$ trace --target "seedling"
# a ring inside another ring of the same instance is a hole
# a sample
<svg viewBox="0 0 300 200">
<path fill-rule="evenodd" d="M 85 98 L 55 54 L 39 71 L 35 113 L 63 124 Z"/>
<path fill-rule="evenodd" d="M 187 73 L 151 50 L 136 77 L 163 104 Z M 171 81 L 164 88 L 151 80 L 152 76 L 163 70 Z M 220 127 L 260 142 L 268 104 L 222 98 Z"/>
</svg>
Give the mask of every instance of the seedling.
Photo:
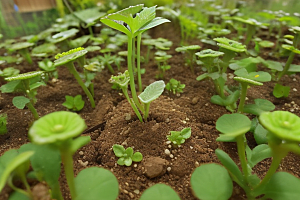
<svg viewBox="0 0 300 200">
<path fill-rule="evenodd" d="M 60 153 L 62 162 L 64 166 L 65 175 L 68 183 L 72 199 L 86 199 L 84 198 L 93 199 L 107 199 L 112 200 L 117 198 L 118 194 L 118 184 L 117 180 L 111 172 L 107 170 L 95 167 L 82 170 L 75 179 L 73 168 L 73 155 L 78 149 L 87 144 L 91 140 L 89 136 L 79 136 L 86 129 L 86 125 L 83 119 L 78 114 L 65 111 L 57 111 L 44 116 L 35 122 L 29 130 L 29 137 L 32 143 L 39 145 L 51 145 L 52 149 L 57 149 Z M 102 185 L 101 189 L 94 186 Z"/>
<path fill-rule="evenodd" d="M 201 48 L 199 45 L 190 45 L 188 46 L 177 47 L 175 50 L 175 51 L 180 52 L 187 53 L 186 60 L 186 61 L 192 72 L 193 73 L 194 73 L 194 69 L 193 65 L 194 65 L 196 59 L 195 56 L 195 52 Z"/>
<path fill-rule="evenodd" d="M 114 64 L 114 60 L 116 56 L 111 56 L 111 54 L 109 53 L 107 54 L 102 55 L 104 56 L 100 56 L 96 57 L 100 59 L 99 60 L 103 66 L 104 65 L 109 70 L 111 74 L 115 74 L 115 72 L 111 65 L 113 62 Z"/>
<path fill-rule="evenodd" d="M 144 8 L 144 4 L 140 4 L 135 6 L 131 6 L 118 12 L 107 15 L 106 17 L 101 19 L 101 23 L 102 22 L 107 25 L 124 33 L 128 36 L 128 54 L 127 58 L 128 64 L 128 69 L 130 77 L 130 86 L 134 103 L 137 105 L 139 105 L 135 87 L 134 74 L 134 64 L 133 60 L 135 57 L 135 52 L 133 52 L 134 48 L 134 41 L 137 36 L 137 71 L 139 91 L 142 92 L 142 86 L 140 64 L 140 51 L 141 37 L 142 33 L 149 29 L 157 26 L 161 24 L 169 21 L 169 20 L 158 17 L 155 18 L 156 7 Z"/>
<path fill-rule="evenodd" d="M 145 190 L 139 200 L 147 200 L 156 199 L 173 200 L 180 200 L 180 198 L 176 192 L 169 186 L 161 183 L 158 183 Z"/>
<path fill-rule="evenodd" d="M 84 83 L 87 88 L 88 88 L 94 98 L 94 85 L 92 81 L 95 77 L 97 72 L 101 72 L 103 69 L 103 67 L 99 62 L 95 61 L 96 62 L 92 62 L 86 65 L 84 65 L 84 75 L 85 83 Z M 93 60 L 92 58 L 91 60 Z"/>
<path fill-rule="evenodd" d="M 158 38 L 156 39 L 144 39 L 142 42 L 142 44 L 147 46 L 147 52 L 145 60 L 145 63 L 148 63 L 150 58 L 150 52 L 153 47 L 155 47 L 155 49 L 162 50 L 164 51 L 169 50 L 173 43 L 173 42 L 168 40 L 164 38 Z"/>
<path fill-rule="evenodd" d="M 31 55 L 33 56 L 40 57 L 47 57 L 56 53 L 57 53 L 57 46 L 56 48 L 55 44 L 51 43 L 45 43 L 32 49 Z"/>
<path fill-rule="evenodd" d="M 30 64 L 32 64 L 32 59 L 29 52 L 28 48 L 34 46 L 34 43 L 25 42 L 21 42 L 23 43 L 19 43 L 13 44 L 8 48 L 14 51 L 18 51 L 26 61 Z"/>
<path fill-rule="evenodd" d="M 95 108 L 95 104 L 94 99 L 92 95 L 80 77 L 74 65 L 74 62 L 78 62 L 80 66 L 82 66 L 83 67 L 85 63 L 85 57 L 84 57 L 87 52 L 84 48 L 76 48 L 64 53 L 58 54 L 55 57 L 57 60 L 54 61 L 56 67 L 64 65 L 67 67 L 70 72 L 75 78 L 80 86 L 81 86 L 85 93 L 88 97 L 90 101 L 92 108 Z"/>
<path fill-rule="evenodd" d="M 184 143 L 186 139 L 190 138 L 191 134 L 191 128 L 189 127 L 187 128 L 185 128 L 180 131 L 170 131 L 170 135 L 167 136 L 167 139 L 170 141 L 176 146 L 180 145 Z"/>
<path fill-rule="evenodd" d="M 0 135 L 3 135 L 7 133 L 7 115 L 5 114 L 0 114 Z"/>
<path fill-rule="evenodd" d="M 85 102 L 82 100 L 82 96 L 81 95 L 77 95 L 74 97 L 67 95 L 65 96 L 66 100 L 62 105 L 69 109 L 69 110 L 73 111 L 77 112 L 75 111 L 80 111 L 84 106 Z"/>
<path fill-rule="evenodd" d="M 38 62 L 38 66 L 43 70 L 45 75 L 45 80 L 43 81 L 47 82 L 50 80 L 48 79 L 56 78 L 57 80 L 58 76 L 58 73 L 54 64 L 55 63 L 49 60 L 50 59 L 45 59 L 45 60 Z"/>
<path fill-rule="evenodd" d="M 71 47 L 69 39 L 75 36 L 78 31 L 79 33 L 79 30 L 74 28 L 67 30 L 56 34 L 51 37 L 48 38 L 49 42 L 60 45 L 59 46 L 62 51 L 66 51 Z"/>
<path fill-rule="evenodd" d="M 40 117 L 39 116 L 34 106 L 37 100 L 35 96 L 36 96 L 37 92 L 37 88 L 45 84 L 44 82 L 40 81 L 41 75 L 43 75 L 43 71 L 33 71 L 35 72 L 30 72 L 10 77 L 5 78 L 5 80 L 9 81 L 9 83 L 2 85 L 0 89 L 2 93 L 22 92 L 24 96 L 18 96 L 13 98 L 13 105 L 17 107 L 19 109 L 23 109 L 26 105 L 32 113 L 35 120 L 36 120 Z"/>
<path fill-rule="evenodd" d="M 173 93 L 174 95 L 177 94 L 183 93 L 183 89 L 185 88 L 185 84 L 181 84 L 181 82 L 176 80 L 177 79 L 173 79 L 173 77 L 166 85 L 166 90 L 167 90 Z"/>
<path fill-rule="evenodd" d="M 154 54 L 156 55 L 155 58 L 156 62 L 157 62 L 159 74 L 158 73 L 157 78 L 159 78 L 163 79 L 165 75 L 165 71 L 170 69 L 171 67 L 171 66 L 167 64 L 168 59 L 172 58 L 172 55 L 168 55 L 166 52 L 162 51 L 159 51 Z"/>
<path fill-rule="evenodd" d="M 132 147 L 129 147 L 125 149 L 122 145 L 118 145 L 117 144 L 113 145 L 113 150 L 116 156 L 119 157 L 117 164 L 121 165 L 121 166 L 125 165 L 127 166 L 131 166 L 132 162 L 140 162 L 143 158 L 142 154 L 139 152 L 134 152 Z"/>
</svg>

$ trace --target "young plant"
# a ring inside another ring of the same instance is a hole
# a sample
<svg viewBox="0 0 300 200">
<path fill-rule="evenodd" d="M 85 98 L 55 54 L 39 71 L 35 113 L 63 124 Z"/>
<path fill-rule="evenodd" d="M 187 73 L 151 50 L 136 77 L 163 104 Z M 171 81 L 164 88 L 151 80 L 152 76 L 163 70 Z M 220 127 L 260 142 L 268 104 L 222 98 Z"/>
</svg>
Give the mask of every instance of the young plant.
<svg viewBox="0 0 300 200">
<path fill-rule="evenodd" d="M 3 135 L 7 133 L 7 115 L 5 114 L 0 114 L 0 135 Z"/>
<path fill-rule="evenodd" d="M 167 136 L 167 139 L 170 141 L 176 146 L 180 145 L 184 143 L 186 139 L 190 138 L 191 134 L 191 128 L 189 127 L 187 128 L 185 128 L 180 131 L 170 131 L 170 135 Z"/>
<path fill-rule="evenodd" d="M 104 65 L 109 70 L 111 74 L 115 74 L 115 72 L 111 65 L 113 62 L 114 64 L 115 58 L 115 56 L 111 56 L 111 54 L 109 53 L 107 54 L 102 55 L 104 56 L 99 56 L 97 57 L 103 66 Z"/>
<path fill-rule="evenodd" d="M 101 168 L 93 167 L 82 170 L 75 178 L 73 168 L 73 154 L 80 148 L 87 144 L 91 140 L 89 136 L 79 136 L 86 129 L 86 125 L 83 119 L 78 114 L 65 111 L 57 111 L 44 116 L 35 122 L 29 130 L 29 137 L 32 143 L 39 145 L 51 145 L 53 150 L 54 148 L 60 152 L 62 162 L 64 166 L 65 175 L 66 177 L 72 199 L 105 199 L 112 200 L 117 198 L 118 194 L 118 182 L 114 175 L 110 171 Z M 94 186 L 101 185 L 101 188 Z"/>
<path fill-rule="evenodd" d="M 10 77 L 5 78 L 5 80 L 10 81 L 6 84 L 1 86 L 0 90 L 3 93 L 22 92 L 24 96 L 17 96 L 13 98 L 13 105 L 17 107 L 19 109 L 24 109 L 25 106 L 29 108 L 29 109 L 33 115 L 33 116 L 36 121 L 39 117 L 39 116 L 34 106 L 37 100 L 36 97 L 37 92 L 37 88 L 46 84 L 42 81 L 40 81 L 41 77 L 42 76 L 44 72 L 40 71 L 33 71 L 35 72 L 30 72 Z"/>
<path fill-rule="evenodd" d="M 92 81 L 95 77 L 97 72 L 101 72 L 103 69 L 103 67 L 99 62 L 95 61 L 96 62 L 92 62 L 86 65 L 84 65 L 84 71 L 83 78 L 85 81 L 84 85 L 88 88 L 94 98 L 94 85 Z"/>
<path fill-rule="evenodd" d="M 31 55 L 37 57 L 46 57 L 54 55 L 56 52 L 57 54 L 57 48 L 55 44 L 51 43 L 45 43 L 32 49 Z"/>
<path fill-rule="evenodd" d="M 132 162 L 140 162 L 143 158 L 142 154 L 139 152 L 135 152 L 134 154 L 133 148 L 129 147 L 125 149 L 122 145 L 120 145 L 114 144 L 113 147 L 114 154 L 119 158 L 117 162 L 117 164 L 121 165 L 121 166 L 125 165 L 127 166 L 131 166 Z"/>
<path fill-rule="evenodd" d="M 159 17 L 155 17 L 155 13 L 156 9 L 155 6 L 150 8 L 144 7 L 143 3 L 135 6 L 131 6 L 118 12 L 107 15 L 106 17 L 101 19 L 101 22 L 107 25 L 124 33 L 128 36 L 128 53 L 127 57 L 128 65 L 128 69 L 130 77 L 130 86 L 134 103 L 139 106 L 140 104 L 137 97 L 135 86 L 134 75 L 134 64 L 135 54 L 137 54 L 137 72 L 139 92 L 143 91 L 142 90 L 142 86 L 140 64 L 140 49 L 141 39 L 142 33 L 149 29 L 170 21 Z M 134 41 L 137 36 L 137 48 L 135 48 L 134 49 L 135 43 Z M 137 53 L 134 52 L 135 49 L 137 50 Z"/>
<path fill-rule="evenodd" d="M 185 88 L 185 84 L 181 84 L 181 82 L 176 80 L 177 79 L 173 79 L 173 77 L 166 85 L 166 90 L 167 90 L 173 93 L 174 95 L 177 94 L 183 93 L 183 89 Z"/>
<path fill-rule="evenodd" d="M 92 95 L 80 77 L 74 65 L 74 62 L 78 62 L 79 65 L 83 67 L 85 63 L 85 57 L 84 57 L 87 52 L 84 48 L 80 47 L 80 48 L 73 49 L 67 52 L 62 53 L 55 56 L 56 60 L 54 62 L 56 67 L 64 65 L 68 68 L 69 72 L 74 76 L 80 86 L 81 86 L 85 93 L 88 97 L 90 101 L 92 108 L 95 108 L 95 104 L 94 99 Z"/>
<path fill-rule="evenodd" d="M 142 42 L 142 44 L 147 46 L 147 52 L 145 60 L 145 63 L 147 63 L 149 62 L 151 49 L 156 48 L 154 49 L 162 50 L 164 51 L 169 50 L 173 43 L 173 42 L 168 40 L 164 38 L 158 38 L 154 39 L 144 39 Z"/>
<path fill-rule="evenodd" d="M 200 49 L 201 47 L 198 45 L 190 45 L 188 46 L 177 47 L 175 50 L 175 51 L 185 53 L 187 54 L 186 58 L 185 58 L 187 63 L 190 68 L 193 74 L 194 72 L 194 66 L 193 68 L 196 59 L 195 56 L 196 51 Z"/>
<path fill-rule="evenodd" d="M 78 29 L 73 28 L 68 30 L 67 30 L 56 34 L 51 37 L 48 38 L 49 42 L 56 44 L 58 44 L 60 48 L 62 51 L 66 51 L 71 48 L 70 42 L 70 38 L 74 37 L 79 31 Z"/>
<path fill-rule="evenodd" d="M 158 183 L 145 190 L 141 196 L 139 200 L 147 200 L 156 199 L 173 200 L 180 200 L 180 198 L 176 192 L 169 186 L 161 183 Z"/>
<path fill-rule="evenodd" d="M 14 76 L 19 74 L 20 70 L 16 69 L 13 67 L 8 67 L 2 70 L 0 70 L 0 76 L 4 78 Z"/>
<path fill-rule="evenodd" d="M 80 111 L 84 106 L 85 102 L 82 100 L 82 96 L 81 95 L 77 95 L 74 97 L 67 95 L 65 96 L 66 100 L 62 105 L 69 109 L 69 110 L 73 111 L 77 112 L 75 111 Z"/>
<path fill-rule="evenodd" d="M 54 64 L 55 63 L 49 60 L 50 59 L 45 59 L 45 60 L 38 62 L 39 69 L 40 67 L 44 72 L 45 76 L 45 80 L 44 80 L 46 83 L 50 80 L 48 79 L 56 78 L 57 80 L 58 76 L 58 73 Z"/>
<path fill-rule="evenodd" d="M 32 59 L 29 52 L 28 48 L 34 46 L 34 43 L 25 42 L 21 42 L 23 43 L 19 43 L 13 44 L 8 48 L 14 51 L 18 51 L 22 56 L 22 57 L 26 59 L 26 61 L 30 64 L 32 64 Z"/>
<path fill-rule="evenodd" d="M 165 51 L 158 51 L 154 54 L 156 55 L 155 58 L 156 62 L 157 62 L 159 74 L 155 77 L 163 79 L 165 75 L 165 71 L 170 69 L 172 67 L 167 63 L 168 59 L 172 58 L 172 55 L 168 55 Z"/>
</svg>

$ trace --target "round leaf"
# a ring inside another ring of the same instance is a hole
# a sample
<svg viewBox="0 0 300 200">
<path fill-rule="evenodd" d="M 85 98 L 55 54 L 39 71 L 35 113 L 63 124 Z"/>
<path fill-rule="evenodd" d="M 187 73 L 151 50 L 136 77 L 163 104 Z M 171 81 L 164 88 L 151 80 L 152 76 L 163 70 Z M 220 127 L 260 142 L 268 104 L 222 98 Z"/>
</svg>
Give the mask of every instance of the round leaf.
<svg viewBox="0 0 300 200">
<path fill-rule="evenodd" d="M 222 133 L 226 136 L 232 137 L 236 137 L 244 134 L 250 130 L 251 126 L 251 120 L 246 116 L 242 114 L 236 113 L 232 114 L 225 114 L 223 115 L 217 120 L 216 125 L 216 129 Z"/>
<path fill-rule="evenodd" d="M 132 159 L 134 162 L 140 162 L 143 158 L 142 154 L 139 152 L 137 152 L 133 154 Z"/>
<path fill-rule="evenodd" d="M 227 171 L 223 166 L 217 164 L 211 163 L 213 164 L 206 164 L 199 166 L 201 167 L 196 168 L 191 177 L 191 185 L 193 190 L 196 197 L 202 200 L 225 200 L 229 199 L 232 194 L 233 186 L 232 180 L 231 180 L 230 176 Z"/>
<path fill-rule="evenodd" d="M 13 105 L 19 109 L 24 109 L 25 106 L 27 106 L 25 105 L 31 101 L 27 98 L 23 96 L 16 96 L 18 97 L 14 97 L 12 103 L 13 101 Z"/>
<path fill-rule="evenodd" d="M 119 189 L 118 182 L 116 178 L 113 174 L 113 173 L 108 170 L 101 168 L 96 167 L 92 167 L 83 170 L 79 173 L 75 179 L 75 188 L 77 192 L 77 196 L 76 196 L 75 200 L 80 200 L 84 199 L 93 200 L 114 200 L 118 197 Z"/>
<path fill-rule="evenodd" d="M 155 200 L 153 199 L 160 200 L 180 200 L 179 196 L 178 195 L 170 186 L 163 184 L 159 183 L 161 184 L 156 184 L 153 186 L 152 186 L 146 190 L 144 192 L 140 198 L 140 200 Z"/>
<path fill-rule="evenodd" d="M 114 146 L 113 144 L 113 150 L 116 156 L 118 157 L 122 157 L 125 152 L 125 148 L 121 145 L 119 145 L 115 144 Z"/>
</svg>

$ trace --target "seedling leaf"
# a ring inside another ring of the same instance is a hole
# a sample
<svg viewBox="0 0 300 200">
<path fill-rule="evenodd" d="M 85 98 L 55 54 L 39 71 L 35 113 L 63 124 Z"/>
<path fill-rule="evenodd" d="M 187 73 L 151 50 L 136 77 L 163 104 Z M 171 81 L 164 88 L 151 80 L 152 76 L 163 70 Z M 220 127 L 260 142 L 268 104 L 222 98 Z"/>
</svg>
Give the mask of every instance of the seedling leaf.
<svg viewBox="0 0 300 200">
<path fill-rule="evenodd" d="M 73 200 L 78 200 L 87 199 L 91 200 L 95 199 L 100 200 L 113 200 L 117 199 L 119 191 L 118 181 L 117 180 L 113 173 L 108 170 L 101 168 L 96 167 L 92 167 L 83 170 L 79 172 L 75 179 L 75 188 L 77 192 L 77 197 Z"/>
<path fill-rule="evenodd" d="M 211 164 L 204 164 L 197 168 L 195 170 L 192 174 L 191 179 L 191 185 L 193 190 L 196 197 L 203 200 L 210 200 L 212 199 L 225 200 L 229 199 L 232 194 L 233 186 L 232 180 L 231 179 L 227 171 L 223 166 L 213 163 Z M 215 189 L 218 188 L 217 190 Z"/>
<path fill-rule="evenodd" d="M 19 109 L 24 109 L 25 106 L 27 106 L 25 105 L 31 101 L 27 98 L 23 96 L 16 96 L 18 97 L 14 97 L 12 101 L 14 106 L 18 108 Z"/>
<path fill-rule="evenodd" d="M 141 101 L 146 104 L 148 104 L 157 98 L 163 93 L 165 86 L 165 85 L 164 81 L 160 80 L 161 81 L 156 81 L 145 88 L 145 90 L 138 96 Z"/>
<path fill-rule="evenodd" d="M 244 110 L 242 110 L 246 113 L 250 113 L 255 115 L 258 116 L 262 113 L 265 112 L 271 111 L 275 109 L 275 105 L 271 102 L 265 99 L 256 99 L 254 100 L 255 104 L 248 104 L 244 106 Z"/>
<path fill-rule="evenodd" d="M 273 90 L 273 94 L 276 98 L 287 97 L 288 97 L 290 91 L 290 87 L 288 86 L 284 86 L 278 83 L 277 82 Z"/>
<path fill-rule="evenodd" d="M 160 184 L 156 184 L 145 190 L 143 194 L 142 195 L 139 200 L 151 200 L 155 199 L 172 200 L 180 200 L 180 198 L 176 192 L 169 186 L 164 184 L 158 183 Z"/>
<path fill-rule="evenodd" d="M 137 153 L 134 153 L 132 157 L 132 161 L 136 162 L 140 162 L 143 158 L 142 154 L 139 152 L 135 152 Z"/>
</svg>

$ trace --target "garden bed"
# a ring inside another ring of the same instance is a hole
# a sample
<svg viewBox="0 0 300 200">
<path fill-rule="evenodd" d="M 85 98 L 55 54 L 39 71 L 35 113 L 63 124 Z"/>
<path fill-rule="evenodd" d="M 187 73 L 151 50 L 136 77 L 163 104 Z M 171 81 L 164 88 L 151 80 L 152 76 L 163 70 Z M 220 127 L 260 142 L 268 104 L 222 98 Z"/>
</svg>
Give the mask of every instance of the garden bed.
<svg viewBox="0 0 300 200">
<path fill-rule="evenodd" d="M 157 183 L 164 183 L 172 187 L 183 200 L 197 199 L 193 196 L 190 184 L 190 177 L 195 168 L 204 163 L 220 163 L 214 152 L 218 148 L 224 150 L 239 166 L 239 161 L 235 143 L 223 143 L 215 141 L 219 133 L 215 127 L 217 119 L 225 113 L 231 113 L 223 107 L 210 103 L 210 98 L 215 92 L 212 82 L 208 80 L 197 82 L 196 77 L 203 73 L 200 66 L 196 67 L 194 75 L 184 63 L 184 55 L 175 51 L 176 47 L 180 46 L 180 30 L 171 23 L 166 23 L 148 32 L 154 38 L 162 37 L 174 42 L 168 53 L 173 56 L 169 61 L 171 69 L 167 71 L 163 80 L 167 83 L 172 77 L 186 85 L 183 93 L 179 95 L 174 95 L 166 91 L 156 100 L 151 104 L 149 120 L 144 123 L 140 123 L 121 91 L 111 89 L 111 85 L 108 81 L 111 75 L 107 69 L 98 74 L 94 80 L 96 108 L 92 109 L 85 94 L 64 66 L 58 68 L 59 79 L 39 88 L 37 98 L 36 108 L 40 116 L 56 111 L 67 110 L 62 104 L 65 100 L 65 95 L 75 96 L 81 93 L 86 105 L 78 114 L 84 119 L 88 127 L 83 134 L 91 137 L 92 141 L 75 153 L 74 160 L 75 175 L 85 168 L 93 166 L 103 167 L 112 171 L 119 181 L 119 200 L 138 199 L 144 190 Z M 8 113 L 8 133 L 0 136 L 0 155 L 12 148 L 17 148 L 28 142 L 28 129 L 33 121 L 29 109 L 20 110 L 11 105 L 14 94 L 1 94 L 0 113 Z M 290 97 L 278 99 L 272 95 L 272 90 L 275 83 L 271 81 L 259 87 L 253 86 L 247 91 L 248 102 L 252 103 L 254 99 L 259 98 L 267 99 L 276 105 L 276 110 L 286 110 L 291 111 L 299 116 L 300 112 L 298 108 L 300 104 L 299 93 L 300 89 L 299 80 L 299 74 L 292 77 L 283 76 L 283 84 L 291 87 Z M 112 150 L 113 144 L 121 144 L 127 147 L 132 147 L 143 154 L 144 158 L 141 163 L 135 163 L 129 167 L 117 165 L 117 159 Z M 167 143 L 167 136 L 170 131 L 178 131 L 191 126 L 192 134 L 181 147 L 175 148 Z M 279 170 L 288 172 L 299 178 L 300 174 L 299 168 L 300 157 L 291 153 L 284 159 Z M 146 74 L 142 76 L 143 84 L 148 85 L 156 80 L 157 64 L 152 60 L 146 65 L 142 65 L 146 70 Z M 270 165 L 270 158 L 258 164 L 254 170 L 260 177 L 264 176 Z M 18 65 L 22 73 L 39 69 L 35 59 L 33 65 L 29 65 L 24 61 Z M 236 184 L 231 199 L 246 199 L 244 191 Z M 70 199 L 65 177 L 62 175 L 60 179 L 61 186 L 65 199 Z M 213 47 L 202 43 L 195 39 L 190 44 L 199 44 L 202 49 L 213 48 L 217 51 L 217 46 Z M 7 187 L 0 194 L 0 199 L 7 199 L 11 189 Z M 247 134 L 248 144 L 251 148 L 257 146 L 251 134 Z M 300 64 L 299 55 L 294 58 L 294 64 Z M 146 53 L 146 48 L 142 46 L 142 54 Z M 91 57 L 96 54 L 90 53 L 86 57 Z M 1 65 L 2 69 L 9 65 Z M 126 70 L 126 64 L 121 69 Z M 1 50 L 1 57 L 5 52 Z M 283 58 L 282 63 L 287 59 Z"/>
</svg>

